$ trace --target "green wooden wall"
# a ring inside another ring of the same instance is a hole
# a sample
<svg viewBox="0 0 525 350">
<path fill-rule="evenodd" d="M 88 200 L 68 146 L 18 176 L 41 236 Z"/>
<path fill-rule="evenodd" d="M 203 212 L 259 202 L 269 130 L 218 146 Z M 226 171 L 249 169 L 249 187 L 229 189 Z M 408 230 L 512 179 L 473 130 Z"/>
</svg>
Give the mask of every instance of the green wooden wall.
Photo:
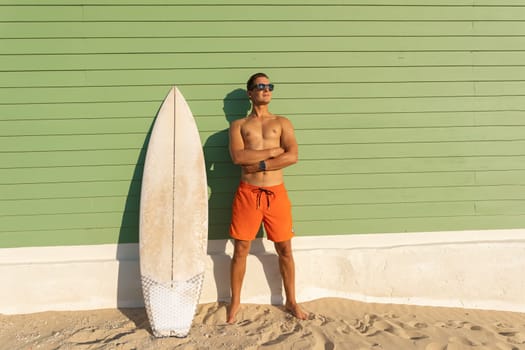
<svg viewBox="0 0 525 350">
<path fill-rule="evenodd" d="M 272 112 L 290 117 L 295 126 L 300 149 L 300 163 L 286 170 L 287 185 L 294 204 L 295 229 L 298 236 L 313 235 L 479 229 L 525 228 L 525 2 L 514 0 L 376 0 L 372 1 L 272 0 L 260 4 L 244 0 L 229 0 L 226 5 L 210 0 L 183 1 L 153 0 L 0 0 L 0 247 L 35 246 L 137 242 L 140 185 L 145 147 L 154 116 L 171 84 L 179 85 L 196 116 L 206 157 L 210 192 L 210 239 L 226 238 L 232 193 L 238 181 L 238 169 L 231 164 L 227 150 L 227 129 L 229 121 L 245 114 L 249 106 L 243 88 L 248 75 L 262 70 L 276 83 Z"/>
</svg>

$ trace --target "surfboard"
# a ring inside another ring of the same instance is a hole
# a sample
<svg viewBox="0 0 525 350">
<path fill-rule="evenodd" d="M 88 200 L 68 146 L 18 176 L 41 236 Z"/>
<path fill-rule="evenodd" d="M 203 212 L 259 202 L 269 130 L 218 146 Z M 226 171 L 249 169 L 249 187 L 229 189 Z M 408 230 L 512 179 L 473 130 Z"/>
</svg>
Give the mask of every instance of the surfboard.
<svg viewBox="0 0 525 350">
<path fill-rule="evenodd" d="M 187 102 L 177 87 L 172 87 L 157 114 L 148 144 L 142 180 L 140 204 L 139 247 L 141 281 L 145 307 L 153 333 L 157 337 L 186 337 L 190 330 L 203 285 L 207 244 L 208 214 L 208 196 L 204 156 L 196 123 Z"/>
</svg>

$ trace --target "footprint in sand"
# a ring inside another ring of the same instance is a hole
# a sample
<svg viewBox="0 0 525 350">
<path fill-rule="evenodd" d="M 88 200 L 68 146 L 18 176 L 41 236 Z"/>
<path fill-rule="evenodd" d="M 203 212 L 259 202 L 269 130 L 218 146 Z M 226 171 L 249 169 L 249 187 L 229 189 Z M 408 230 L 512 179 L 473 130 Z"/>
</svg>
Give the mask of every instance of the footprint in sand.
<svg viewBox="0 0 525 350">
<path fill-rule="evenodd" d="M 525 333 L 517 332 L 501 332 L 503 333 L 498 333 L 501 335 L 505 337 L 506 337 L 507 341 L 513 344 L 519 344 L 517 345 L 525 344 Z"/>
<path fill-rule="evenodd" d="M 450 320 L 446 322 L 438 322 L 434 323 L 434 327 L 445 328 L 458 329 L 463 328 L 474 331 L 479 331 L 483 330 L 483 328 L 477 325 L 473 324 L 469 322 L 463 321 Z"/>
<path fill-rule="evenodd" d="M 322 314 L 318 314 L 310 313 L 308 319 L 310 321 L 314 321 L 314 325 L 315 324 L 319 326 L 323 326 L 334 321 L 335 320 Z"/>
<path fill-rule="evenodd" d="M 346 335 L 351 334 L 352 332 L 353 327 L 346 321 L 345 320 L 341 320 L 341 322 L 344 324 L 336 328 L 336 331 L 341 334 Z"/>
<path fill-rule="evenodd" d="M 428 327 L 429 326 L 425 323 L 416 321 L 411 321 L 407 323 L 410 327 L 417 329 L 423 329 Z"/>
<path fill-rule="evenodd" d="M 416 329 L 427 328 L 426 324 L 418 322 L 412 322 L 408 324 L 405 324 L 396 320 L 386 320 L 381 318 L 376 315 L 366 315 L 362 320 L 358 319 L 354 321 L 352 328 L 364 336 L 370 337 L 378 334 L 384 332 L 409 340 L 416 340 L 426 338 L 428 337 Z"/>
<path fill-rule="evenodd" d="M 464 328 L 464 327 L 467 322 L 465 321 L 452 320 L 448 320 L 446 323 L 447 328 L 453 328 L 455 329 Z"/>
<path fill-rule="evenodd" d="M 480 346 L 481 344 L 477 342 L 471 340 L 465 337 L 460 337 L 454 336 L 456 337 L 450 337 L 448 340 L 450 345 L 451 344 L 455 344 L 459 345 L 463 347 L 473 347 Z"/>
<path fill-rule="evenodd" d="M 484 329 L 481 326 L 470 323 L 466 323 L 464 326 L 466 328 L 473 331 L 481 331 Z"/>
<path fill-rule="evenodd" d="M 427 338 L 428 336 L 420 332 L 413 330 L 412 330 L 400 328 L 392 332 L 396 335 L 402 338 L 411 340 L 415 340 Z"/>
<path fill-rule="evenodd" d="M 366 314 L 362 319 L 355 319 L 352 325 L 351 326 L 355 331 L 365 336 L 372 336 L 378 333 L 380 330 L 377 329 L 373 327 L 373 325 L 378 316 L 374 315 L 370 315 Z"/>
<path fill-rule="evenodd" d="M 374 321 L 373 327 L 381 331 L 384 331 L 389 332 L 393 331 L 393 325 L 388 322 L 383 320 L 379 320 L 375 322 Z"/>
<path fill-rule="evenodd" d="M 390 321 L 383 321 L 391 326 L 387 330 L 384 325 L 383 327 L 385 331 L 395 335 L 404 339 L 415 340 L 427 338 L 428 336 L 418 331 L 418 329 L 426 328 L 428 326 L 424 323 L 422 323 L 413 321 L 405 324 L 405 323 L 399 321 L 389 320 Z"/>
<path fill-rule="evenodd" d="M 280 332 L 276 333 L 272 333 L 268 339 L 262 339 L 262 343 L 260 344 L 262 348 L 269 346 L 274 346 L 278 344 L 281 346 L 286 346 L 290 344 L 295 344 L 298 340 L 306 335 L 301 325 L 297 323 L 293 325 L 281 323 L 280 328 Z M 272 337 L 277 334 L 280 334 L 275 338 Z"/>
<path fill-rule="evenodd" d="M 525 333 L 521 332 L 517 329 L 510 325 L 503 323 L 497 323 L 494 330 L 496 334 L 503 338 L 508 342 L 512 344 L 519 344 L 517 345 L 525 344 Z"/>
</svg>

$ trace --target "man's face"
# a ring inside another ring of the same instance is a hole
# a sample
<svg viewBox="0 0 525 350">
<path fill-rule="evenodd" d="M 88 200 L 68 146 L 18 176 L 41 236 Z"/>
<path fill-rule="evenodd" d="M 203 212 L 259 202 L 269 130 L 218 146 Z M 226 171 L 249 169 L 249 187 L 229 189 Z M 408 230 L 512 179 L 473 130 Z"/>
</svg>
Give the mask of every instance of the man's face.
<svg viewBox="0 0 525 350">
<path fill-rule="evenodd" d="M 247 92 L 249 96 L 251 101 L 255 104 L 261 105 L 262 104 L 269 104 L 271 100 L 272 96 L 272 92 L 269 87 L 270 82 L 268 78 L 264 77 L 259 77 L 255 79 L 253 86 L 256 86 Z M 259 89 L 257 86 L 259 84 L 263 84 L 265 85 L 263 89 Z"/>
</svg>

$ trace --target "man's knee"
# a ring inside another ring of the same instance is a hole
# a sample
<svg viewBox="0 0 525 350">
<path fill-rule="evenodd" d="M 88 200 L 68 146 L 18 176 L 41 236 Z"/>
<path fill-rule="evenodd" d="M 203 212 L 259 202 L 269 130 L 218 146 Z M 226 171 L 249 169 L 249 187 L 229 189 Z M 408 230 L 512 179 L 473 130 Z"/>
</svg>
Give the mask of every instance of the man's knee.
<svg viewBox="0 0 525 350">
<path fill-rule="evenodd" d="M 233 259 L 244 259 L 248 256 L 250 249 L 251 243 L 250 241 L 246 241 L 236 240 L 234 244 L 234 250 Z"/>
<path fill-rule="evenodd" d="M 275 248 L 278 255 L 283 258 L 291 258 L 292 256 L 292 251 L 291 242 L 289 239 L 288 241 L 280 242 L 276 242 L 275 244 Z"/>
</svg>

